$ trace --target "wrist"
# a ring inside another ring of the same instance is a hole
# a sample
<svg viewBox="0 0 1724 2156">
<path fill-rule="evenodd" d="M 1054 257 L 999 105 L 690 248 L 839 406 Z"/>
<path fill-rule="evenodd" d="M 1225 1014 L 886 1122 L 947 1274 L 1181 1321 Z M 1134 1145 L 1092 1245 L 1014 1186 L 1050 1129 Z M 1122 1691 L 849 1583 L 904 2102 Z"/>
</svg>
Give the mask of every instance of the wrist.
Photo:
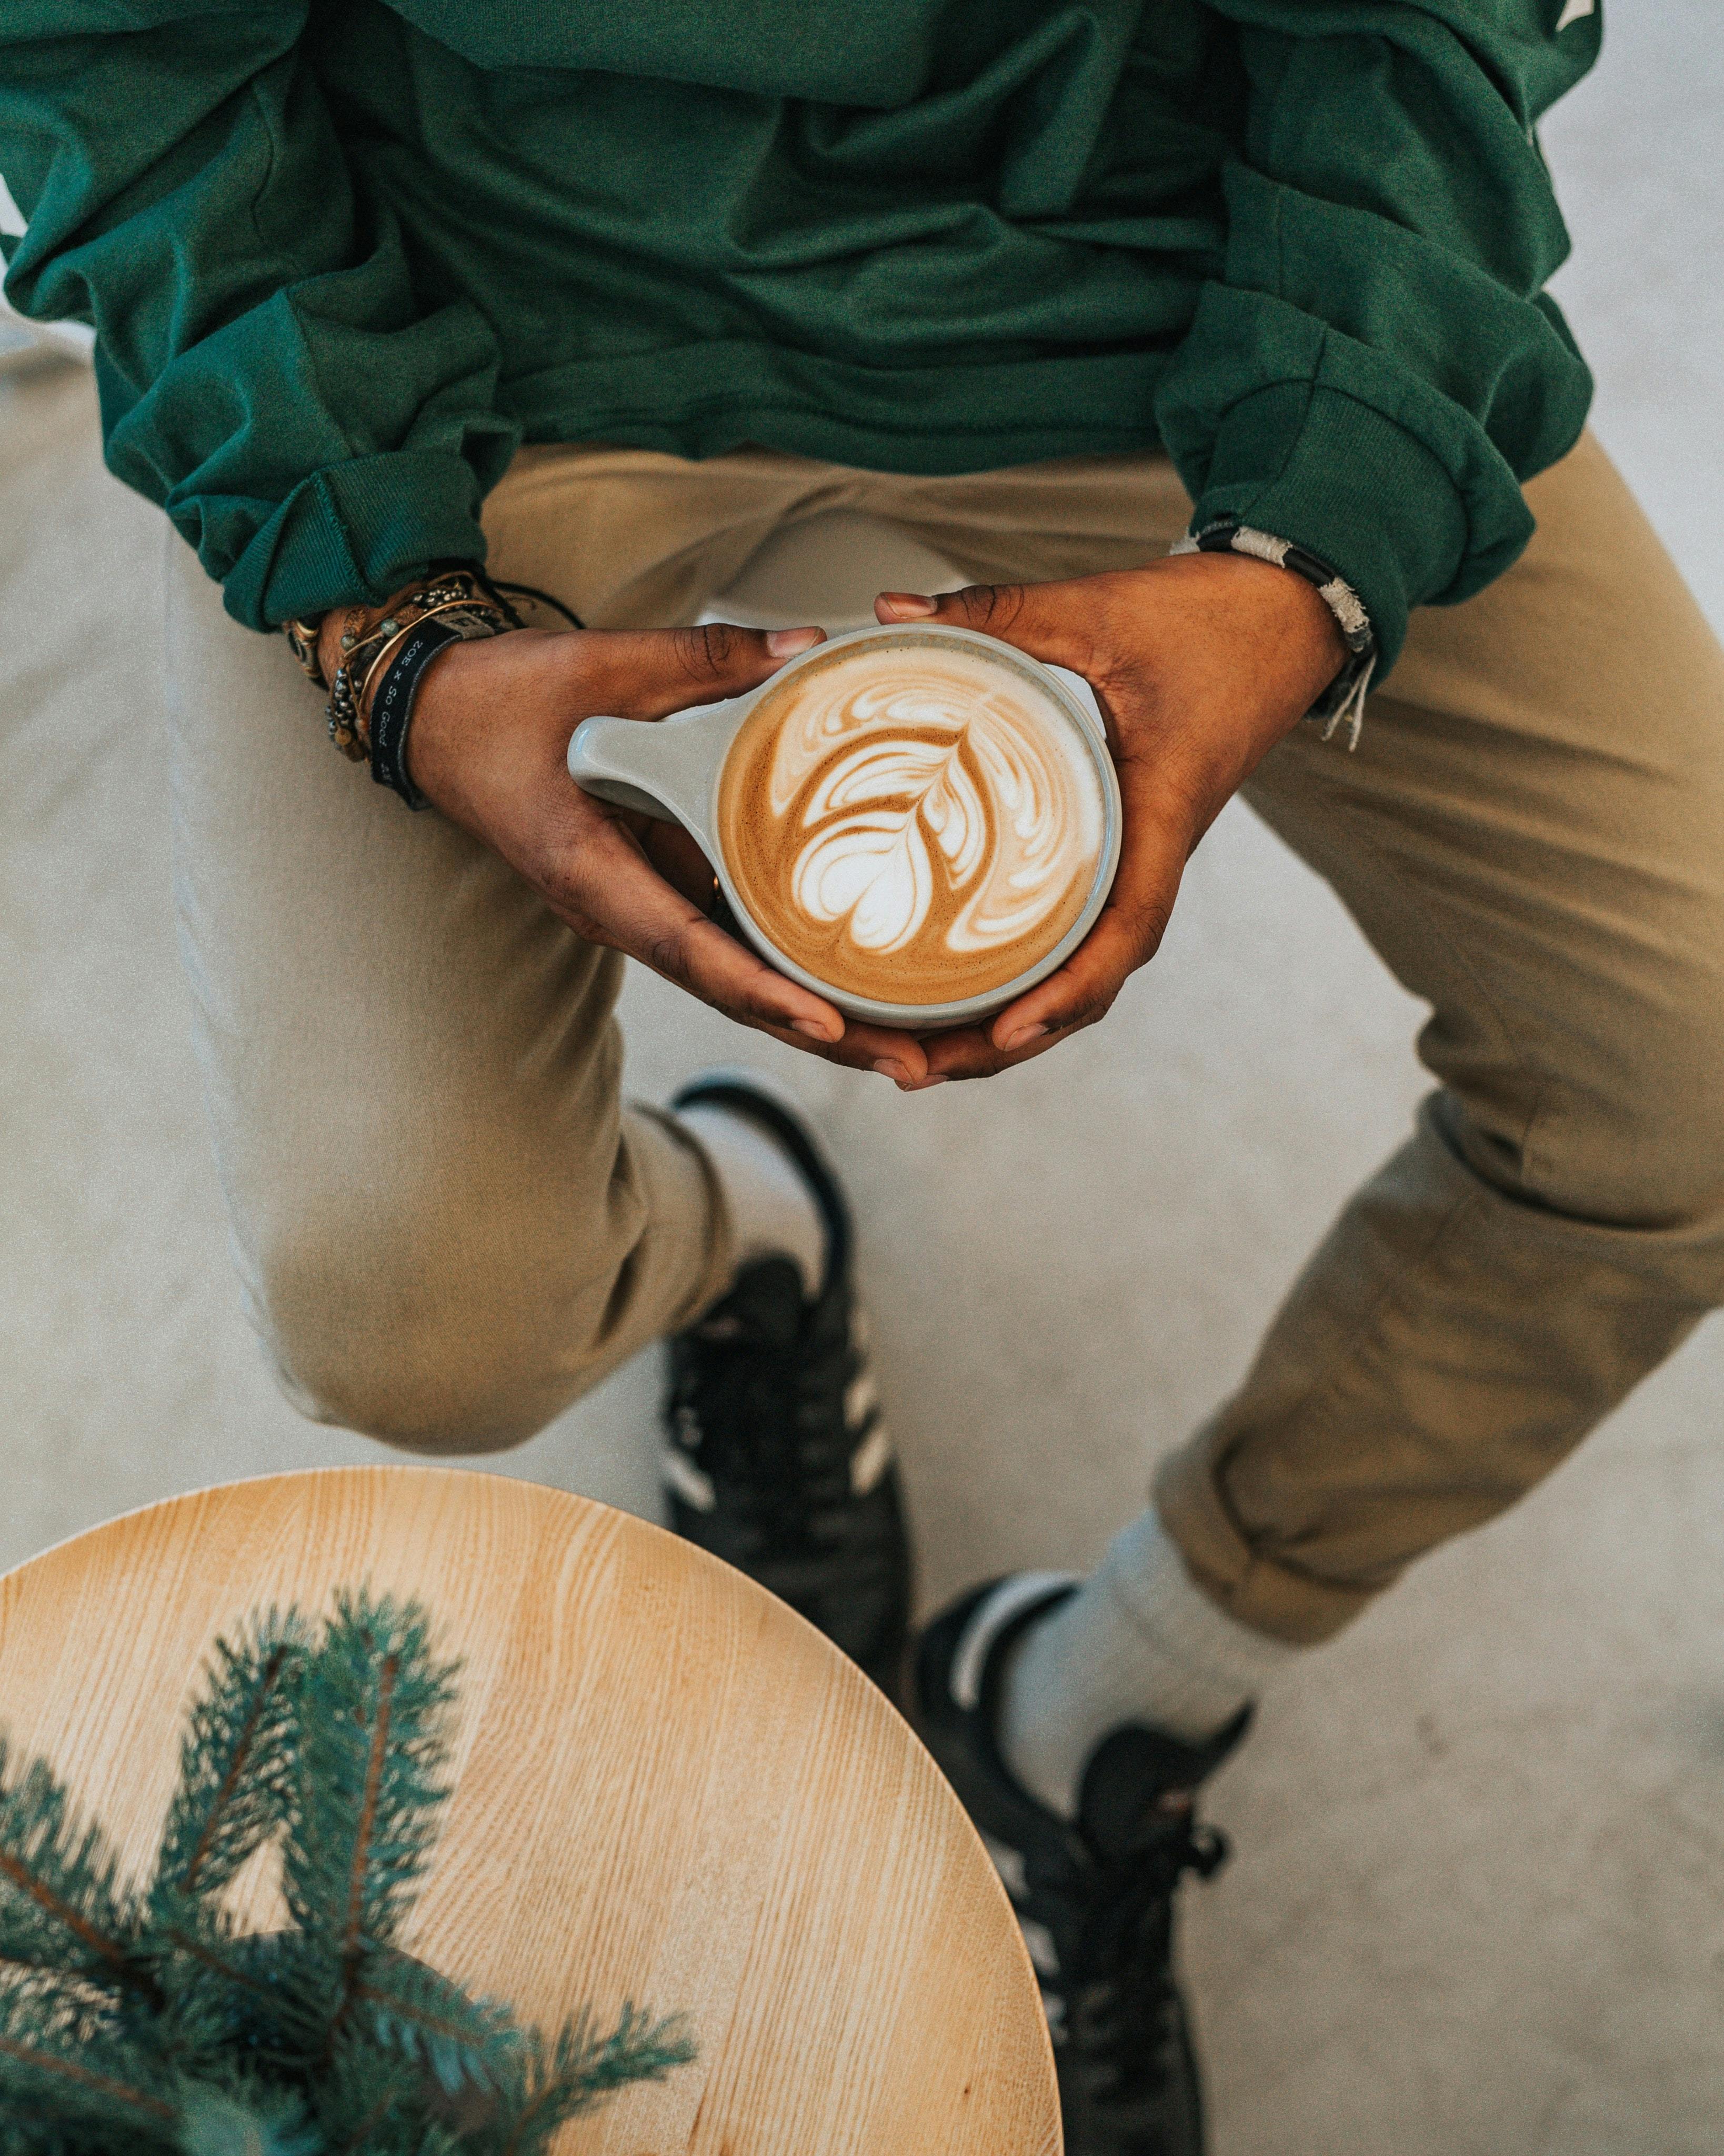
<svg viewBox="0 0 1724 2156">
<path fill-rule="evenodd" d="M 1187 655 L 1204 690 L 1198 700 L 1231 710 L 1255 732 L 1265 732 L 1265 747 L 1295 726 L 1339 673 L 1349 656 L 1340 629 L 1319 594 L 1309 583 L 1267 563 L 1237 555 L 1202 555 L 1174 557 L 1157 565 L 1155 572 L 1183 586 L 1188 613 Z"/>
<path fill-rule="evenodd" d="M 318 622 L 297 621 L 285 624 L 289 640 L 301 665 L 329 694 L 326 717 L 331 742 L 350 761 L 368 762 L 372 781 L 395 792 L 410 808 L 423 808 L 428 798 L 415 783 L 409 767 L 408 737 L 423 679 L 454 644 L 470 640 L 488 639 L 524 626 L 512 605 L 475 566 L 459 564 L 436 569 L 380 605 L 337 608 Z"/>
<path fill-rule="evenodd" d="M 1379 641 L 1369 613 L 1355 588 L 1324 559 L 1292 542 L 1242 522 L 1229 512 L 1193 529 L 1171 549 L 1172 556 L 1245 557 L 1288 572 L 1315 591 L 1335 622 L 1343 654 L 1321 693 L 1312 698 L 1304 715 L 1321 726 L 1325 742 L 1345 725 L 1348 748 L 1357 748 L 1367 699 L 1379 659 Z"/>
<path fill-rule="evenodd" d="M 1320 697 L 1348 659 L 1347 647 L 1338 622 L 1316 588 L 1305 579 L 1266 564 L 1234 556 L 1230 560 L 1251 574 L 1254 607 L 1259 614 L 1258 634 L 1285 675 L 1290 697 L 1301 706 L 1295 719 Z"/>
<path fill-rule="evenodd" d="M 473 742 L 472 715 L 483 691 L 483 673 L 497 659 L 492 639 L 454 643 L 438 654 L 423 675 L 415 701 L 413 723 L 404 753 L 407 775 L 417 791 L 435 807 L 449 811 L 461 798 L 461 768 Z"/>
<path fill-rule="evenodd" d="M 359 603 L 333 608 L 324 616 L 318 630 L 316 645 L 318 660 L 326 683 L 332 682 L 338 669 L 350 653 L 427 581 L 423 576 L 403 585 L 380 604 Z"/>
</svg>

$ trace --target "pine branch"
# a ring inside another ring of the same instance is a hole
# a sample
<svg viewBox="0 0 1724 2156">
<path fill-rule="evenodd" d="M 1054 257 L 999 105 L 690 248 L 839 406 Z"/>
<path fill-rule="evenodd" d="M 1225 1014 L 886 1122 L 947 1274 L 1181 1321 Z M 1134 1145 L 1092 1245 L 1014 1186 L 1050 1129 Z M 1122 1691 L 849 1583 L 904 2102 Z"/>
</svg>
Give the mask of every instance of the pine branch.
<svg viewBox="0 0 1724 2156">
<path fill-rule="evenodd" d="M 175 1953 L 183 1954 L 226 1984 L 246 1992 L 260 2002 L 269 2002 L 274 1995 L 267 1982 L 248 1969 L 238 1954 L 223 1951 L 226 1940 L 200 1938 L 187 1929 L 177 1928 L 165 1935 L 167 1946 Z"/>
<path fill-rule="evenodd" d="M 177 2112 L 161 2071 L 145 2050 L 112 2028 L 93 2024 L 86 2006 L 45 1978 L 32 1978 L 0 1992 L 0 2114 L 11 2121 L 43 2115 L 64 2129 L 92 2128 L 113 2137 L 111 2147 L 136 2147 L 171 2138 Z"/>
<path fill-rule="evenodd" d="M 494 2000 L 471 1999 L 454 1982 L 408 1956 L 387 1952 L 368 1956 L 351 1991 L 353 2030 L 383 2048 L 411 2056 L 450 2097 L 469 2087 L 499 2087 L 522 2047 L 523 2039 L 508 2009 Z"/>
<path fill-rule="evenodd" d="M 535 2030 L 526 2038 L 523 2072 L 515 2078 L 500 2134 L 494 2144 L 497 2156 L 541 2156 L 560 2127 L 628 2083 L 642 2079 L 660 2080 L 666 2072 L 695 2058 L 696 2048 L 680 2015 L 657 2020 L 627 2004 L 609 2037 L 592 2036 L 588 2015 L 565 2025 L 548 2053 L 541 2035 Z"/>
<path fill-rule="evenodd" d="M 121 2107 L 142 2118 L 150 2118 L 171 2124 L 176 2117 L 172 2106 L 117 2076 L 95 2071 L 39 2046 L 0 2035 L 0 2057 L 50 2086 L 64 2083 L 82 2095 Z"/>
<path fill-rule="evenodd" d="M 550 2041 L 393 1948 L 426 1868 L 447 1790 L 445 1733 L 456 1669 L 432 1661 L 423 1611 L 364 1594 L 341 1596 L 315 1646 L 295 1611 L 255 1619 L 216 1649 L 181 1743 L 180 1778 L 146 1896 L 121 1887 L 100 1831 L 75 1820 L 64 1791 L 39 1760 L 10 1780 L 0 1743 L 0 2156 L 103 2156 L 171 2148 L 186 2156 L 540 2156 L 563 2123 L 629 2081 L 658 2077 L 695 2055 L 681 2025 L 625 2010 L 609 2035 L 596 2035 L 585 2016 Z M 279 1829 L 291 1930 L 241 1937 L 221 1897 L 244 1866 Z"/>
<path fill-rule="evenodd" d="M 387 1943 L 398 1933 L 428 1859 L 438 1812 L 449 1794 L 439 1777 L 447 1757 L 442 1727 L 453 1697 L 454 1665 L 434 1665 L 428 1653 L 425 1617 L 416 1606 L 342 1596 L 318 1647 L 307 1661 L 299 1691 L 299 1754 L 296 1799 L 284 1852 L 284 1885 L 295 1921 L 352 1969 L 365 1948 Z"/>
<path fill-rule="evenodd" d="M 135 1909 L 115 1886 L 115 1862 L 95 1825 L 80 1829 L 63 1789 L 42 1760 L 32 1760 L 17 1781 L 7 1786 L 8 1748 L 0 1738 L 0 1958 L 31 1966 L 74 1971 L 95 1980 L 147 1985 L 147 1977 L 136 1962 L 137 1922 Z"/>
<path fill-rule="evenodd" d="M 215 1920 L 196 1925 L 189 1922 L 151 1933 L 152 1964 L 165 2000 L 152 2033 L 161 2055 L 182 2074 L 195 2077 L 213 2070 L 233 2053 L 257 2058 L 290 2048 L 282 2040 L 282 2000 L 257 1965 L 256 1941 L 234 1938 L 225 1925 Z M 182 1904 L 189 1920 L 204 1913 L 194 1900 Z"/>
<path fill-rule="evenodd" d="M 401 1664 L 398 1654 L 383 1655 L 377 1678 L 376 1711 L 366 1763 L 363 1793 L 350 1861 L 347 1902 L 340 1945 L 344 1959 L 357 1959 L 364 1941 L 363 1921 L 377 1823 L 377 1808 L 391 1734 L 391 1719 Z"/>
<path fill-rule="evenodd" d="M 291 1753 L 295 1733 L 294 1687 L 305 1651 L 305 1628 L 295 1610 L 282 1615 L 274 1610 L 250 1622 L 237 1645 L 218 1640 L 208 1670 L 206 1691 L 192 1707 L 182 1742 L 180 1780 L 165 1827 L 151 1898 L 157 1906 L 186 1894 L 219 1895 L 262 1841 L 283 1824 L 292 1794 Z"/>
<path fill-rule="evenodd" d="M 323 2054 L 341 1995 L 341 1972 L 320 1946 L 293 1930 L 235 1937 L 212 1927 L 181 1938 L 161 1966 L 170 2003 L 161 2029 L 163 2046 L 186 2071 L 196 2073 L 224 2056 L 243 2056 L 275 2076 L 303 2078 Z"/>
<path fill-rule="evenodd" d="M 348 2038 L 336 2046 L 328 2071 L 315 2084 L 317 2114 L 328 2156 L 377 2156 L 377 2152 L 400 2148 L 416 2151 L 425 2138 L 428 2124 L 426 2079 L 414 2061 Z"/>
<path fill-rule="evenodd" d="M 180 2149 L 182 2156 L 323 2156 L 325 2142 L 297 2093 L 270 2089 L 249 2077 L 237 2078 L 228 2087 L 199 2086 L 184 2091 L 180 2114 Z"/>
</svg>

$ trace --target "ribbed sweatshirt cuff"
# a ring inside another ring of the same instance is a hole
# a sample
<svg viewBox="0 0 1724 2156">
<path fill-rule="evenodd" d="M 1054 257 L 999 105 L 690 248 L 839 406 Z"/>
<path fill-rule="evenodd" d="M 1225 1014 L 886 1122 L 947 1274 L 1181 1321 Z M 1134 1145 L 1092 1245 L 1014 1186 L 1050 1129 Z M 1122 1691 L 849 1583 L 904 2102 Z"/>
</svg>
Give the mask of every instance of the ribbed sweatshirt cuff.
<svg viewBox="0 0 1724 2156">
<path fill-rule="evenodd" d="M 1468 543 L 1466 507 L 1441 464 L 1405 429 L 1351 395 L 1310 382 L 1287 382 L 1265 388 L 1234 403 L 1221 421 L 1203 494 L 1195 506 L 1193 530 L 1224 514 L 1302 547 L 1332 567 L 1362 599 L 1378 641 L 1378 680 L 1398 656 L 1416 598 L 1449 584 Z"/>
<path fill-rule="evenodd" d="M 302 481 L 259 528 L 223 580 L 226 609 L 247 626 L 261 630 L 338 605 L 381 603 L 432 561 L 484 561 L 486 544 L 479 521 L 480 480 L 464 459 L 443 450 L 384 453 L 324 468 Z"/>
</svg>

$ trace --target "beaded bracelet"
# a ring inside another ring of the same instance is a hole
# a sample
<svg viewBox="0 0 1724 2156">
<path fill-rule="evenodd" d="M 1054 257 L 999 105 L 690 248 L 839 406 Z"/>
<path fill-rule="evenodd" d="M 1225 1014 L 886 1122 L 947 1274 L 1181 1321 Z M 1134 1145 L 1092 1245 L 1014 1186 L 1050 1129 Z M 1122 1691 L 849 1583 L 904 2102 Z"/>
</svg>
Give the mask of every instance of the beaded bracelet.
<svg viewBox="0 0 1724 2156">
<path fill-rule="evenodd" d="M 1243 524 L 1235 517 L 1226 514 L 1178 541 L 1170 550 L 1171 555 L 1224 552 L 1239 552 L 1289 570 L 1311 583 L 1334 617 L 1347 649 L 1347 660 L 1305 717 L 1321 726 L 1326 742 L 1344 724 L 1347 729 L 1347 747 L 1357 748 L 1362 726 L 1364 706 L 1378 658 L 1377 639 L 1365 606 L 1352 587 L 1318 557 L 1286 541 Z"/>
<path fill-rule="evenodd" d="M 367 761 L 371 754 L 370 717 L 372 687 L 403 639 L 418 622 L 440 616 L 463 640 L 491 637 L 524 625 L 506 600 L 486 592 L 475 572 L 463 572 L 404 595 L 371 629 L 361 631 L 363 610 L 352 609 L 341 634 L 343 656 L 331 683 L 328 711 L 330 736 L 334 745 L 353 761 Z"/>
<path fill-rule="evenodd" d="M 512 594 L 552 610 L 573 629 L 585 625 L 562 601 L 531 586 L 490 578 L 473 566 L 447 565 L 434 571 L 427 584 L 400 594 L 388 608 L 349 608 L 341 640 L 342 655 L 332 682 L 323 670 L 319 645 L 327 614 L 290 619 L 281 625 L 290 649 L 310 681 L 329 694 L 330 738 L 353 761 L 363 761 L 368 752 L 368 700 L 372 680 L 390 656 L 390 647 L 417 622 L 434 613 L 447 616 L 465 640 L 526 626 L 508 595 Z M 367 611 L 377 615 L 369 628 L 364 626 Z"/>
<path fill-rule="evenodd" d="M 407 736 L 422 676 L 434 658 L 455 642 L 487 639 L 526 626 L 507 593 L 547 608 L 577 630 L 585 625 L 562 602 L 531 586 L 490 578 L 475 567 L 455 565 L 434 571 L 428 582 L 398 596 L 388 608 L 351 608 L 346 613 L 340 641 L 342 656 L 331 681 L 324 674 L 319 647 L 327 615 L 293 619 L 282 624 L 289 645 L 309 680 L 328 693 L 327 719 L 331 742 L 352 762 L 368 762 L 374 783 L 389 787 L 413 810 L 426 804 L 407 773 Z M 378 617 L 366 627 L 367 612 Z"/>
</svg>

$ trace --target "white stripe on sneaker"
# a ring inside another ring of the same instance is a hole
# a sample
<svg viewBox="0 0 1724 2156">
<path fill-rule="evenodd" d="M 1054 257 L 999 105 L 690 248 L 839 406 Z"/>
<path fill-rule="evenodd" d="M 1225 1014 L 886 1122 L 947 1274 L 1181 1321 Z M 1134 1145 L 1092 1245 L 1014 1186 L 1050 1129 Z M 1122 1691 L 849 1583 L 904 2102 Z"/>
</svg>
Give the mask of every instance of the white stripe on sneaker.
<svg viewBox="0 0 1724 2156">
<path fill-rule="evenodd" d="M 1059 1589 L 1075 1584 L 1080 1576 L 1068 1572 L 1029 1571 L 1009 1576 L 983 1599 L 972 1614 L 961 1640 L 952 1661 L 950 1684 L 952 1698 L 962 1710 L 972 1712 L 980 1704 L 982 1682 L 989 1652 L 1000 1631 L 1024 1609 Z"/>
<path fill-rule="evenodd" d="M 716 1492 L 711 1479 L 681 1450 L 670 1446 L 661 1454 L 661 1476 L 664 1482 L 695 1511 L 711 1513 L 716 1507 Z"/>
<path fill-rule="evenodd" d="M 850 1483 L 854 1496 L 865 1496 L 876 1486 L 893 1460 L 893 1449 L 888 1431 L 883 1424 L 878 1424 L 852 1456 L 850 1465 Z"/>
<path fill-rule="evenodd" d="M 1028 1897 L 1029 1889 L 1024 1857 L 1020 1851 L 982 1830 L 978 1830 L 988 1854 L 1010 1898 L 1015 1904 Z"/>
<path fill-rule="evenodd" d="M 1054 1979 L 1062 1974 L 1058 1954 L 1051 1931 L 1041 1921 L 1020 1916 L 1019 1926 L 1032 1965 L 1039 1977 Z"/>
</svg>

